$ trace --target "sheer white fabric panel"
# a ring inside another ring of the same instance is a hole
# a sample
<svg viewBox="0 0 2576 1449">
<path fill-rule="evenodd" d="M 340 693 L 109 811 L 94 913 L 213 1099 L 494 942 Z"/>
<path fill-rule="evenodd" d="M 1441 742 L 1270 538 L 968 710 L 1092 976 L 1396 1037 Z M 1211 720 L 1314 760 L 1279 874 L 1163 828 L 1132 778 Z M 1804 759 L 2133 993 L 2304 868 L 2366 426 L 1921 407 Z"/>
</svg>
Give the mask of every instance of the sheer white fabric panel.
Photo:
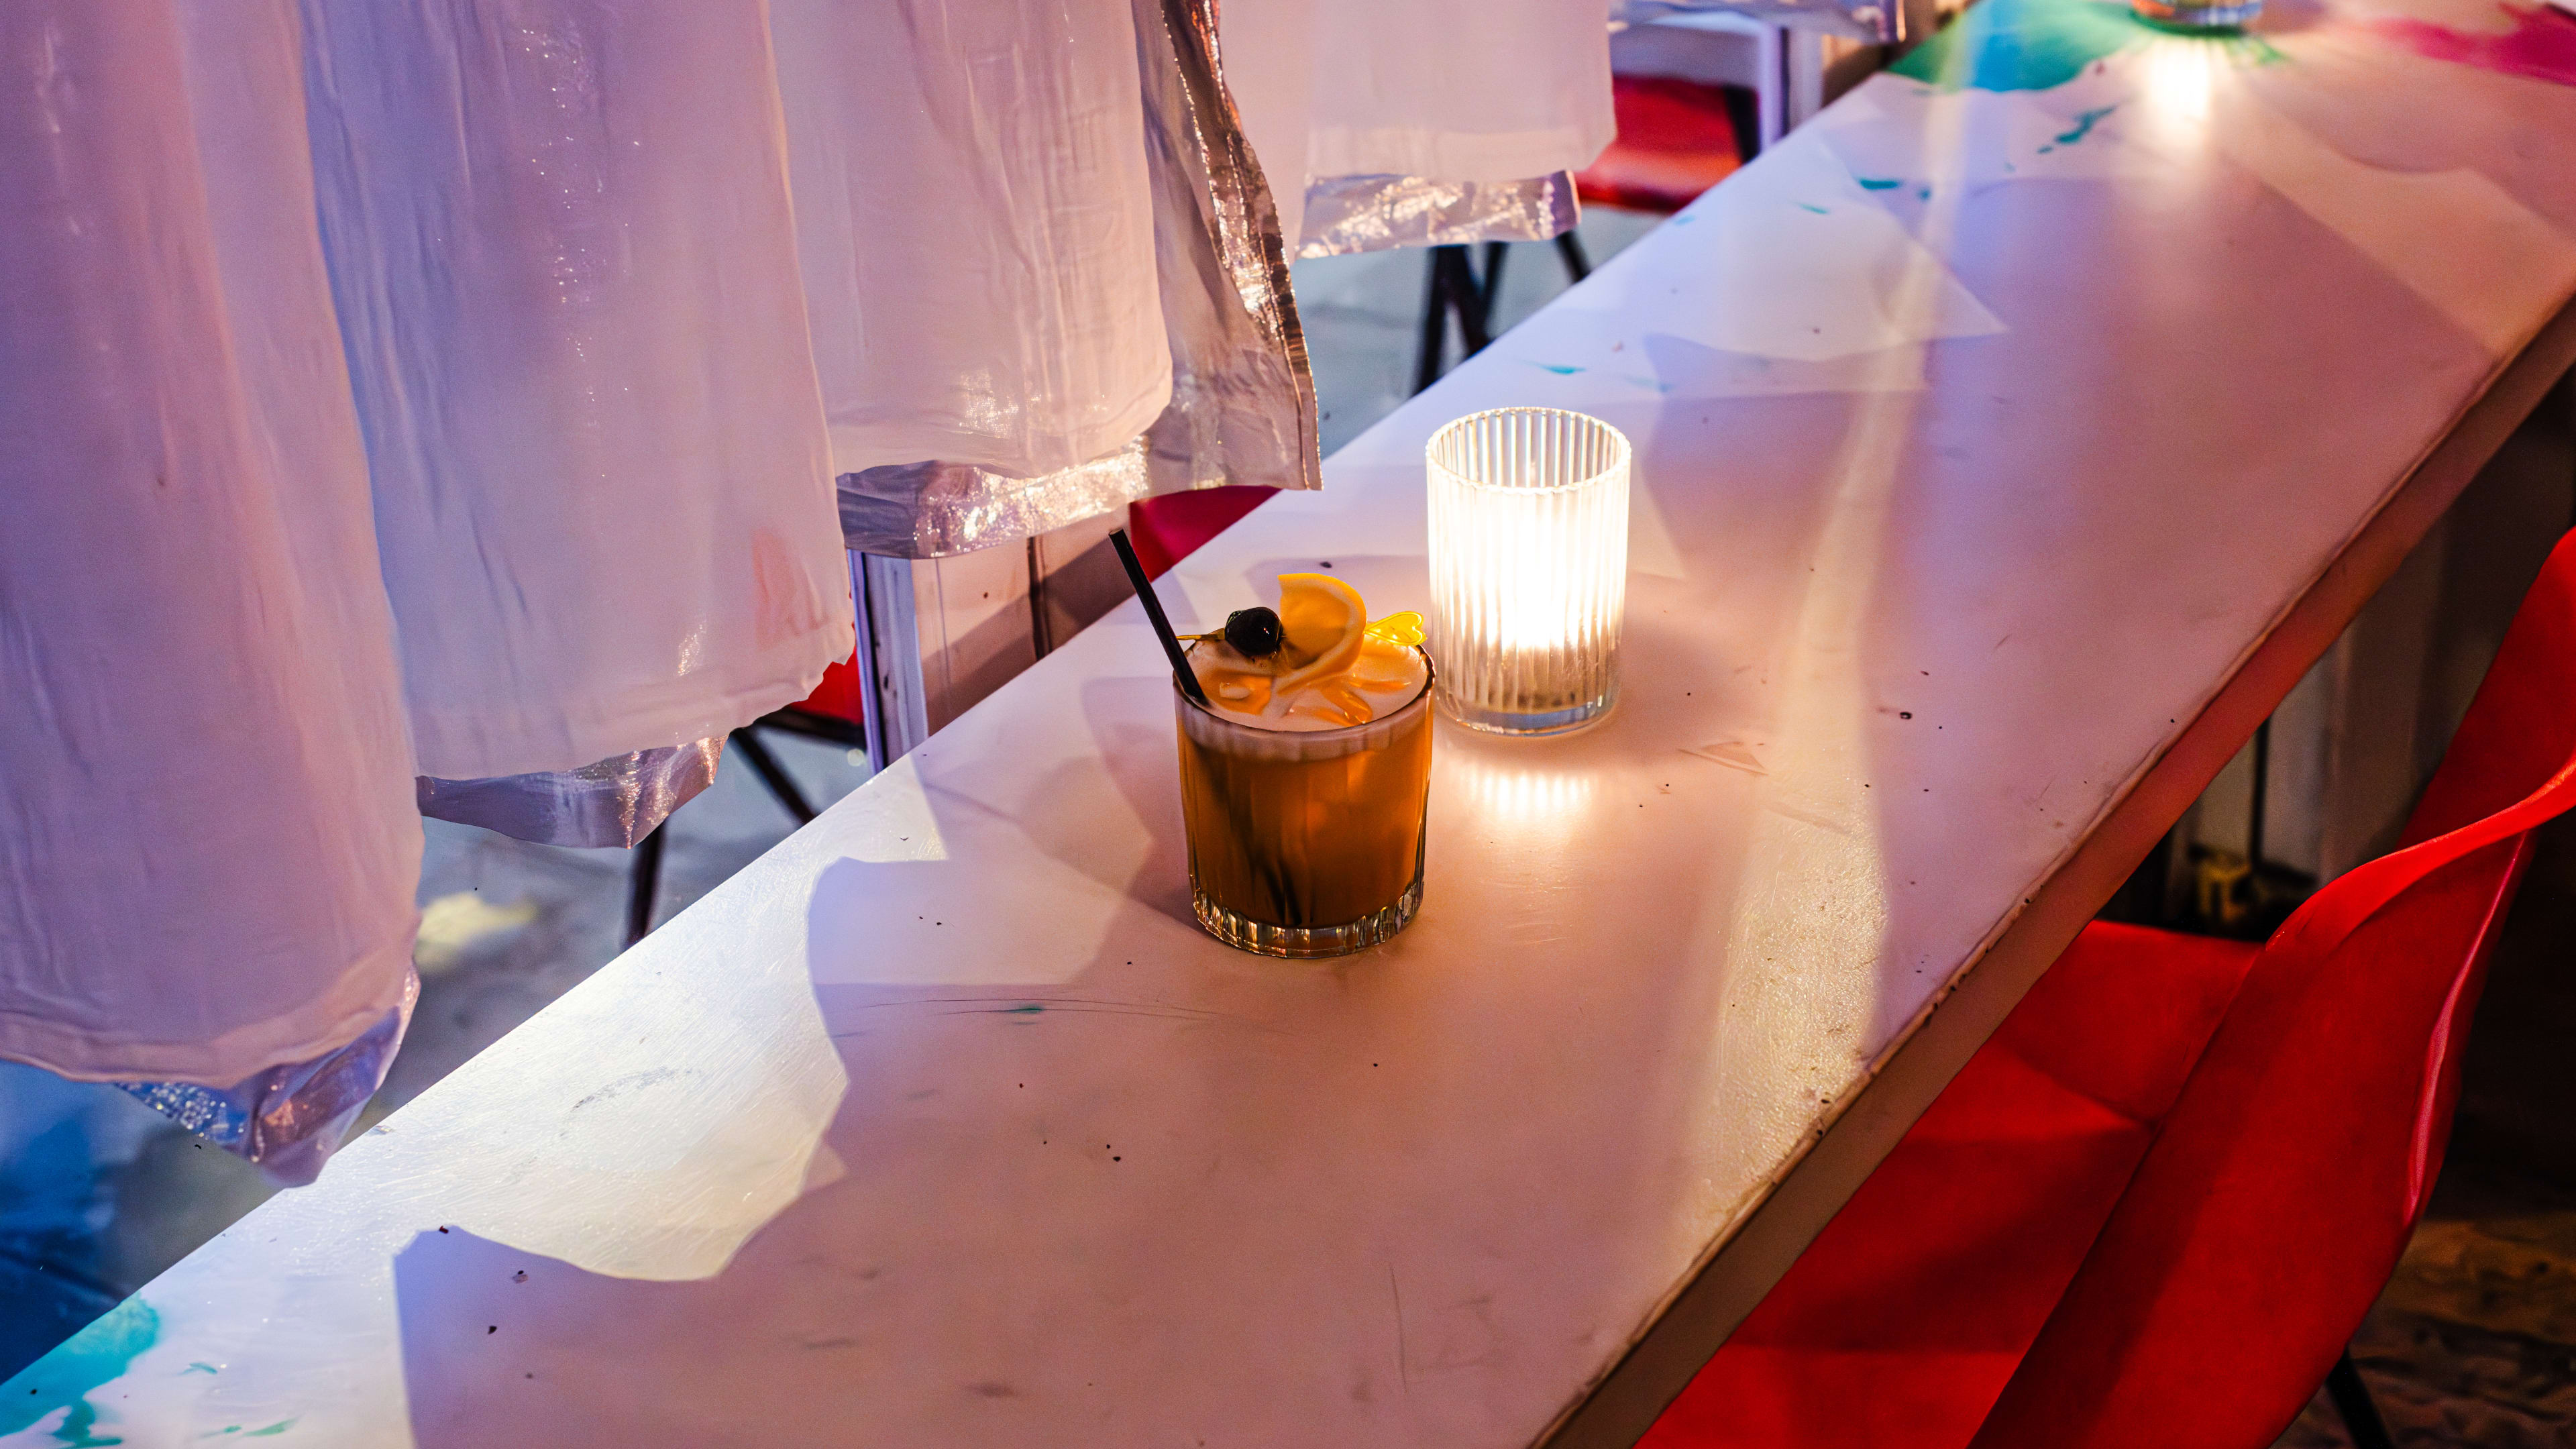
<svg viewBox="0 0 2576 1449">
<path fill-rule="evenodd" d="M 341 1047 L 404 1001 L 421 843 L 389 616 L 378 572 L 363 457 L 317 242 L 292 12 L 271 0 L 193 6 L 164 0 L 14 0 L 0 12 L 0 425 L 0 1054 L 83 1079 L 149 1078 L 223 1084 Z"/>
<path fill-rule="evenodd" d="M 1087 463 L 1125 447 L 1159 416 L 1172 394 L 1171 358 L 1158 295 L 1152 198 L 1135 26 L 1125 0 L 771 0 L 780 87 L 785 98 L 801 257 L 837 472 L 937 461 L 1030 478 Z"/>
<path fill-rule="evenodd" d="M 422 774 L 456 780 L 578 768 L 614 755 L 712 737 L 804 695 L 852 646 L 851 616 L 788 204 L 781 122 L 763 9 L 755 4 L 636 4 L 594 0 L 304 0 L 321 221 L 372 467 L 376 514 Z"/>
<path fill-rule="evenodd" d="M 1226 0 L 1220 19 L 1227 77 L 1275 195 L 1294 195 L 1310 180 L 1362 175 L 1420 178 L 1440 182 L 1513 182 L 1586 167 L 1613 138 L 1606 9 L 1593 0 Z"/>
</svg>

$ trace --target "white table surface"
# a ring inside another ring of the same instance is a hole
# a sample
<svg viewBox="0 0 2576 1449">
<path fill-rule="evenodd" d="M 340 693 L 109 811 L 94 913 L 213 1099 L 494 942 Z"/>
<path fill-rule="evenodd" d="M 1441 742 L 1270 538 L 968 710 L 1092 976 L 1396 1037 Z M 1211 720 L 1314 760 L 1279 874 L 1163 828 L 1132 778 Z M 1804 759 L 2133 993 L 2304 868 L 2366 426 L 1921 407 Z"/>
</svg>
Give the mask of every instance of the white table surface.
<svg viewBox="0 0 2576 1449">
<path fill-rule="evenodd" d="M 2131 793 L 2201 721 L 2212 771 L 2270 700 L 2207 714 L 2292 619 L 2330 639 L 2356 539 L 2401 552 L 2411 533 L 2374 521 L 2576 290 L 2576 89 L 2408 55 L 2354 12 L 2288 15 L 2268 57 L 2187 40 L 2140 42 L 2047 89 L 1945 93 L 1883 75 L 1332 459 L 1323 493 L 1279 497 L 1167 577 L 1164 598 L 1184 626 L 1269 597 L 1274 572 L 1329 567 L 1383 611 L 1426 604 L 1421 444 L 1447 418 L 1495 404 L 1570 405 L 1614 421 L 1639 448 L 1623 700 L 1603 728 L 1547 743 L 1439 733 L 1423 913 L 1393 944 L 1332 964 L 1282 963 L 1229 952 L 1189 921 L 1167 675 L 1132 603 L 1093 627 L 356 1143 L 310 1188 L 277 1197 L 0 1391 L 0 1444 L 191 1444 L 252 1435 L 322 1445 L 1520 1445 L 1632 1434 L 1946 1076 L 1880 1093 L 1875 1145 L 1819 1176 L 1860 1089 L 1921 1053 L 1897 1050 L 1998 940 L 2047 959 L 2125 865 L 2068 873 L 2112 821 L 2143 851 L 2190 785 Z M 1768 1221 L 1770 1263 L 1732 1268 L 1736 1309 L 1664 1315 L 1697 1273 Z M 1580 1406 L 1640 1341 L 1625 1416 Z M 2416 6 L 2451 27 L 2504 26 L 2489 5 Z M 2014 937 L 2039 899 L 2063 919 Z"/>
</svg>

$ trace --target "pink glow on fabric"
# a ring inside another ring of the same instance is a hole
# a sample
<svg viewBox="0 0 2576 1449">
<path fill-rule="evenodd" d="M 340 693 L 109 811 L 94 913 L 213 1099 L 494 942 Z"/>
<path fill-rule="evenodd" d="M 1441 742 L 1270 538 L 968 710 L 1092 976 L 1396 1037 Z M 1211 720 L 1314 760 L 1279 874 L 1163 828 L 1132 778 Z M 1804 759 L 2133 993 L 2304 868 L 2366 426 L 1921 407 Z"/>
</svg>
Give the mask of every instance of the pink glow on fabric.
<svg viewBox="0 0 2576 1449">
<path fill-rule="evenodd" d="M 2366 29 L 2421 56 L 2469 65 L 2501 73 L 2531 77 L 2560 84 L 2576 85 L 2576 17 L 2548 7 L 2529 9 L 2504 6 L 2515 22 L 2512 31 L 2491 34 L 2468 32 L 2435 23 L 2404 17 L 2384 17 L 2367 22 Z"/>
</svg>

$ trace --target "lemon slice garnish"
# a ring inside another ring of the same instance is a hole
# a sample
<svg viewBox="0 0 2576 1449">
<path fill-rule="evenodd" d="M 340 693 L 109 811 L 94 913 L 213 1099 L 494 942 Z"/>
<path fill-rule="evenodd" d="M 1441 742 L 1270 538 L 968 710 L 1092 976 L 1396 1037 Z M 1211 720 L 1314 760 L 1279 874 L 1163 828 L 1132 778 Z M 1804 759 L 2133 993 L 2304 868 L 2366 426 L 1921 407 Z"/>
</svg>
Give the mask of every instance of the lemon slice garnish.
<svg viewBox="0 0 2576 1449">
<path fill-rule="evenodd" d="M 1367 621 L 1364 602 L 1357 591 L 1340 579 L 1320 573 L 1294 573 L 1279 576 L 1281 602 L 1278 610 L 1286 647 L 1297 666 L 1276 678 L 1271 699 L 1279 700 L 1311 682 L 1346 672 L 1357 660 L 1366 638 Z"/>
</svg>

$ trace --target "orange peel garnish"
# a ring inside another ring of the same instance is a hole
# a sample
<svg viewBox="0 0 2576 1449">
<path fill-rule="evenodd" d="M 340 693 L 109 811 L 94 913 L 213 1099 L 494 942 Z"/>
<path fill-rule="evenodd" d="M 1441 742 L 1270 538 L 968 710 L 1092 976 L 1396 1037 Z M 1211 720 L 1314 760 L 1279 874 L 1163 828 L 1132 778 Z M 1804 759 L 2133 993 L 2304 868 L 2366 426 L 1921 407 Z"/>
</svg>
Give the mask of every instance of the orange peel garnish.
<svg viewBox="0 0 2576 1449">
<path fill-rule="evenodd" d="M 1423 616 L 1418 612 L 1409 610 L 1395 613 L 1366 624 L 1364 634 L 1370 641 L 1398 647 L 1417 647 L 1423 644 L 1425 637 Z"/>
</svg>

